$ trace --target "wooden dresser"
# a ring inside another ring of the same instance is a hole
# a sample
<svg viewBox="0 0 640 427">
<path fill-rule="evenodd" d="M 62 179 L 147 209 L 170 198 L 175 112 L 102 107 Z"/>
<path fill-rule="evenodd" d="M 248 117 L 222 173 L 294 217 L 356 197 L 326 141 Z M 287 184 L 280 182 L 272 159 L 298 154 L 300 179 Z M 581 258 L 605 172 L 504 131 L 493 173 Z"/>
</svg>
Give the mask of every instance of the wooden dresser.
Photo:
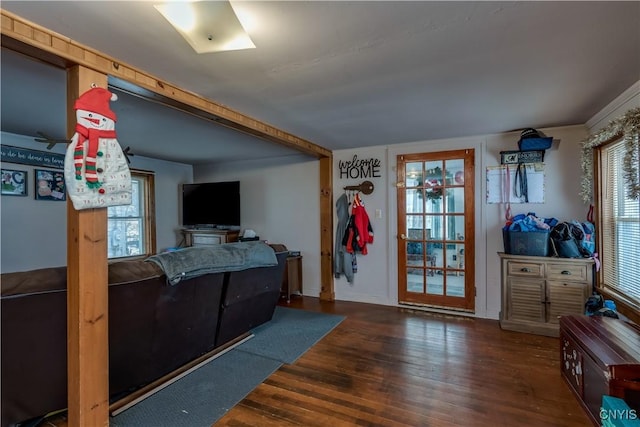
<svg viewBox="0 0 640 427">
<path fill-rule="evenodd" d="M 499 253 L 501 260 L 501 301 L 500 324 L 503 329 L 556 337 L 559 336 L 559 317 L 563 315 L 584 314 L 585 304 L 592 291 L 593 275 L 593 260 L 514 255 Z"/>
<path fill-rule="evenodd" d="M 560 317 L 560 352 L 561 374 L 596 426 L 601 426 L 600 412 L 603 396 L 612 396 L 623 399 L 630 408 L 640 415 L 640 326 L 624 320 L 597 316 L 571 315 Z"/>
</svg>

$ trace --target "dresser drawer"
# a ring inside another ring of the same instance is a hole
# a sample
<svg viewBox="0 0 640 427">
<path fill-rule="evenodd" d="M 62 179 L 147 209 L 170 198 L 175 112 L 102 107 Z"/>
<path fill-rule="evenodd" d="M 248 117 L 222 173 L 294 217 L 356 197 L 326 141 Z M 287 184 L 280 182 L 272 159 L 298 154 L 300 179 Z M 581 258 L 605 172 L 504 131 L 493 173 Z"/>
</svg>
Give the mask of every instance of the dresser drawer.
<svg viewBox="0 0 640 427">
<path fill-rule="evenodd" d="M 198 235 L 194 234 L 193 237 L 193 246 L 204 245 L 214 245 L 224 243 L 222 242 L 222 238 L 221 236 L 213 235 Z"/>
<path fill-rule="evenodd" d="M 544 277 L 544 264 L 532 262 L 510 261 L 507 267 L 509 276 L 539 277 Z"/>
<path fill-rule="evenodd" d="M 558 263 L 547 263 L 547 279 L 566 281 L 578 281 L 583 282 L 588 280 L 588 265 L 578 265 Z"/>
</svg>

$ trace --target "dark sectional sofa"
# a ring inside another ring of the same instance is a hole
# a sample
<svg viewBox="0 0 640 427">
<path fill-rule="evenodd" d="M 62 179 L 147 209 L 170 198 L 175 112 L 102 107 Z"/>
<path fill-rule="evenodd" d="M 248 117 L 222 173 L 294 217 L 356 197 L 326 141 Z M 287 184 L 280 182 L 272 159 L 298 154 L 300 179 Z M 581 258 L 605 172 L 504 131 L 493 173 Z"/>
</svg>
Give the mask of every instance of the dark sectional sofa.
<svg viewBox="0 0 640 427">
<path fill-rule="evenodd" d="M 277 265 L 236 271 L 207 273 L 186 279 L 172 286 L 160 266 L 152 262 L 138 261 L 115 262 L 109 265 L 109 394 L 112 402 L 138 390 L 205 354 L 219 348 L 271 319 L 278 301 L 287 252 L 275 252 Z M 66 267 L 1 274 L 1 426 L 15 426 L 67 407 L 67 380 Z"/>
</svg>

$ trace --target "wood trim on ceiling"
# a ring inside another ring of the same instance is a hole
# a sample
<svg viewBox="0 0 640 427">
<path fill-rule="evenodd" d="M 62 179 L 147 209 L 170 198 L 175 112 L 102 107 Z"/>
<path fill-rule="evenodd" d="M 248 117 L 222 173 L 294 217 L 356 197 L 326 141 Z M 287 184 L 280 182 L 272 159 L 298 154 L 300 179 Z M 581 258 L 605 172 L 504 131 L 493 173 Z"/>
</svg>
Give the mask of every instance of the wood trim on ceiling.
<svg viewBox="0 0 640 427">
<path fill-rule="evenodd" d="M 58 66 L 68 68 L 74 65 L 79 65 L 109 75 L 109 85 L 149 100 L 163 103 L 167 105 L 204 118 L 221 125 L 276 143 L 280 144 L 318 158 L 331 157 L 331 150 L 296 136 L 198 95 L 179 88 L 154 76 L 100 52 L 78 43 L 68 38 L 1 9 L 1 22 L 2 46 Z"/>
</svg>

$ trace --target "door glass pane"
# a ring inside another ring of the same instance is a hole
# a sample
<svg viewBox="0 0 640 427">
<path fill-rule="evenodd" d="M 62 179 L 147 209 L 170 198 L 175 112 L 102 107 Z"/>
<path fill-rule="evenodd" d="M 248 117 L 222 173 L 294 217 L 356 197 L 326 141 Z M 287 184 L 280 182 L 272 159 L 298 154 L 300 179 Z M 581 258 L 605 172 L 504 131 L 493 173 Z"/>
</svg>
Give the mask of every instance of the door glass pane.
<svg viewBox="0 0 640 427">
<path fill-rule="evenodd" d="M 464 187 L 455 187 L 453 188 L 447 188 L 445 191 L 445 198 L 446 212 L 455 213 L 464 213 Z"/>
<path fill-rule="evenodd" d="M 408 238 L 415 240 L 421 240 L 423 239 L 421 235 L 423 228 L 423 221 L 424 217 L 421 215 L 406 215 L 406 221 L 407 229 L 405 233 Z"/>
<path fill-rule="evenodd" d="M 437 270 L 431 270 L 428 277 L 427 284 L 427 293 L 435 295 L 444 295 L 444 279 L 441 271 Z"/>
<path fill-rule="evenodd" d="M 451 234 L 450 234 L 448 239 L 458 241 L 464 241 L 465 237 L 464 235 L 465 225 L 465 220 L 464 216 L 458 215 L 453 215 L 449 217 L 450 219 Z"/>
<path fill-rule="evenodd" d="M 406 163 L 405 172 L 405 188 L 416 187 L 421 187 L 423 181 L 422 162 L 413 162 L 411 163 Z"/>
<path fill-rule="evenodd" d="M 430 229 L 430 239 L 435 240 L 444 240 L 444 232 L 443 215 L 426 215 L 425 219 L 427 224 L 426 228 Z"/>
<path fill-rule="evenodd" d="M 423 163 L 421 162 L 406 163 L 405 171 L 406 213 L 414 213 L 423 212 L 424 197 L 423 178 Z"/>
<path fill-rule="evenodd" d="M 442 247 L 442 243 L 427 243 L 427 253 L 429 256 L 429 266 L 432 267 L 442 268 L 444 264 L 443 265 L 444 257 L 444 252 Z"/>
<path fill-rule="evenodd" d="M 425 196 L 425 211 L 429 213 L 442 213 L 444 205 L 443 202 L 443 187 L 430 187 L 426 186 L 424 190 Z"/>
<path fill-rule="evenodd" d="M 407 291 L 414 292 L 423 293 L 425 284 L 424 281 L 424 269 L 420 268 L 409 268 L 407 271 Z"/>
<path fill-rule="evenodd" d="M 443 207 L 442 203 L 443 187 L 443 169 L 442 171 L 443 161 L 429 161 L 425 163 L 425 179 L 424 186 L 425 192 L 426 212 L 442 212 Z"/>
<path fill-rule="evenodd" d="M 463 270 L 464 268 L 464 252 L 465 254 L 464 244 L 456 244 L 455 247 L 455 253 L 454 253 L 452 258 L 453 262 L 455 268 Z"/>
<path fill-rule="evenodd" d="M 407 266 L 424 266 L 425 243 L 409 241 L 406 243 L 407 247 L 406 254 L 407 252 Z"/>
<path fill-rule="evenodd" d="M 450 160 L 445 160 L 445 177 L 447 186 L 460 185 L 460 186 L 464 185 L 464 159 L 454 159 Z"/>
<path fill-rule="evenodd" d="M 447 296 L 464 297 L 464 276 L 461 272 L 449 271 L 447 278 L 446 294 Z"/>
<path fill-rule="evenodd" d="M 446 215 L 447 232 L 446 234 L 447 238 L 446 239 L 450 241 L 460 241 L 464 240 L 464 217 L 460 215 Z"/>
<path fill-rule="evenodd" d="M 423 213 L 423 189 L 419 188 L 410 188 L 405 190 L 406 196 L 405 201 L 406 207 L 406 213 Z"/>
<path fill-rule="evenodd" d="M 440 160 L 436 160 L 434 161 L 429 161 L 425 162 L 425 175 L 426 181 L 432 185 L 436 185 L 440 186 L 443 185 L 443 162 Z"/>
</svg>

